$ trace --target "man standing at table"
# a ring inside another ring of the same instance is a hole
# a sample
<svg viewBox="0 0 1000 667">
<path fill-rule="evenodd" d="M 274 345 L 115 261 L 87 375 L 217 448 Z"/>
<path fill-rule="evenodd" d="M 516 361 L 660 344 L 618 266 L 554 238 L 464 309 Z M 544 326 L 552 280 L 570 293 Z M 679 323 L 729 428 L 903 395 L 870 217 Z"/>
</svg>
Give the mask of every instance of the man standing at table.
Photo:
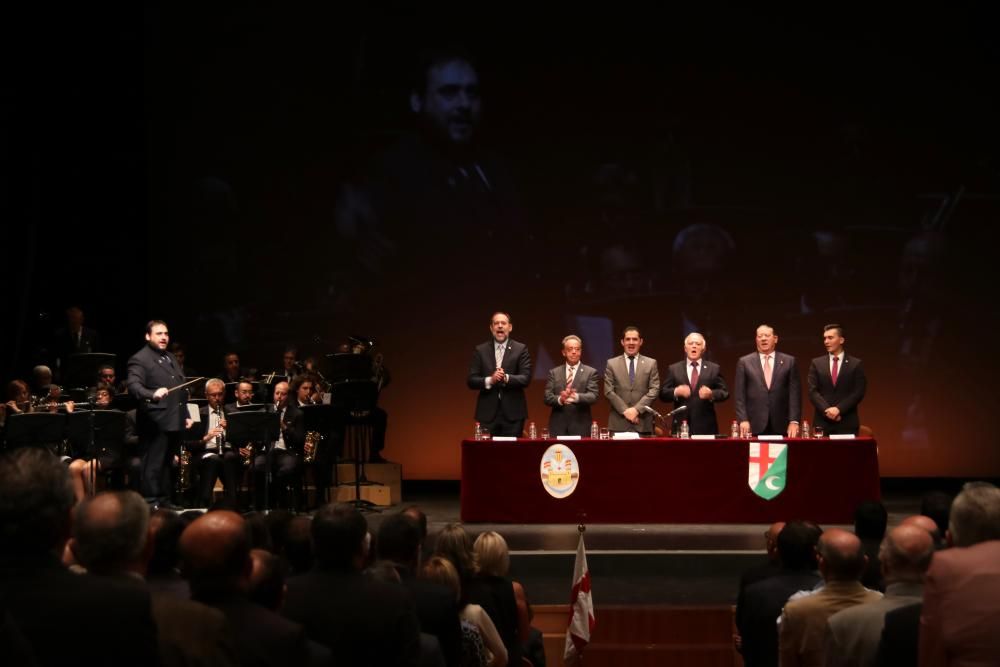
<svg viewBox="0 0 1000 667">
<path fill-rule="evenodd" d="M 623 332 L 622 345 L 625 354 L 608 360 L 605 373 L 605 387 L 604 392 L 611 406 L 608 425 L 611 432 L 631 431 L 649 435 L 653 433 L 653 414 L 646 411 L 660 394 L 660 382 L 656 360 L 639 354 L 643 341 L 639 329 L 634 326 L 627 326 Z"/>
<path fill-rule="evenodd" d="M 664 380 L 660 398 L 665 402 L 674 404 L 675 409 L 686 405 L 688 409 L 674 416 L 675 432 L 683 420 L 688 420 L 691 435 L 714 435 L 719 432 L 714 404 L 729 399 L 729 390 L 722 376 L 719 364 L 703 359 L 707 344 L 701 333 L 693 332 L 684 339 L 685 360 L 670 365 Z"/>
<path fill-rule="evenodd" d="M 476 347 L 470 366 L 467 382 L 469 388 L 479 392 L 474 418 L 494 436 L 521 436 L 527 412 L 524 390 L 531 380 L 532 362 L 526 346 L 509 337 L 513 327 L 509 314 L 497 311 L 491 318 L 490 329 L 492 335 L 490 340 Z"/>
<path fill-rule="evenodd" d="M 857 434 L 860 426 L 858 407 L 866 392 L 866 379 L 861 359 L 845 354 L 843 328 L 838 324 L 829 324 L 824 327 L 823 341 L 828 354 L 813 359 L 808 372 L 808 390 L 809 398 L 815 409 L 814 426 L 825 428 L 826 434 Z"/>
<path fill-rule="evenodd" d="M 170 391 L 185 381 L 174 355 L 168 351 L 169 335 L 166 323 L 160 320 L 152 320 L 147 324 L 145 338 L 148 343 L 128 360 L 127 384 L 129 392 L 139 403 L 137 414 L 137 426 L 141 466 L 140 489 L 143 496 L 152 506 L 169 507 L 171 460 L 178 451 L 183 430 L 191 425 L 186 409 L 187 390 Z"/>
<path fill-rule="evenodd" d="M 544 403 L 552 408 L 549 424 L 550 434 L 554 437 L 560 435 L 576 435 L 589 437 L 592 420 L 591 406 L 598 398 L 598 378 L 596 369 L 581 363 L 582 341 L 578 336 L 570 335 L 562 340 L 562 355 L 565 359 L 565 363 L 552 369 L 549 373 L 544 393 Z"/>
<path fill-rule="evenodd" d="M 776 351 L 778 337 L 773 327 L 762 323 L 756 330 L 756 352 L 740 358 L 737 365 L 734 391 L 736 416 L 739 421 L 740 436 L 745 438 L 751 435 L 778 435 L 793 438 L 798 436 L 801 411 L 800 379 L 794 357 Z"/>
</svg>

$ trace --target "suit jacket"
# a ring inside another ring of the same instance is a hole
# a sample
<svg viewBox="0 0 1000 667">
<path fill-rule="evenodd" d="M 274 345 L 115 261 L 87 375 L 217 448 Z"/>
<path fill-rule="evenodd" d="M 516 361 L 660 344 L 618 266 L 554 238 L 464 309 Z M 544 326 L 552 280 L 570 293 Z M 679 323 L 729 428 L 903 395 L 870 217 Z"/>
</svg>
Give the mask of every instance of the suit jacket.
<svg viewBox="0 0 1000 667">
<path fill-rule="evenodd" d="M 827 667 L 876 667 L 885 614 L 894 609 L 920 602 L 922 594 L 922 584 L 894 583 L 888 585 L 885 595 L 881 600 L 848 608 L 831 616 L 828 621 L 825 651 Z"/>
<path fill-rule="evenodd" d="M 193 454 L 199 454 L 206 451 L 206 446 L 201 440 L 209 430 L 208 427 L 210 416 L 210 410 L 207 405 L 199 406 L 200 421 L 193 424 L 191 428 L 185 433 L 184 440 L 185 449 Z M 224 415 L 229 413 L 223 408 Z M 221 449 L 215 452 L 221 454 Z"/>
<path fill-rule="evenodd" d="M 777 574 L 748 585 L 738 603 L 736 611 L 736 623 L 742 638 L 742 654 L 746 667 L 775 667 L 778 663 L 778 632 L 776 622 L 789 597 L 800 590 L 811 590 L 821 579 L 815 571 L 798 571 L 782 570 Z"/>
<path fill-rule="evenodd" d="M 280 665 L 297 666 L 307 664 L 307 652 L 306 636 L 302 626 L 242 596 L 234 595 L 230 597 L 204 602 L 224 613 L 236 640 L 236 647 L 241 667 Z"/>
<path fill-rule="evenodd" d="M 401 572 L 402 582 L 409 594 L 414 605 L 422 633 L 429 634 L 437 639 L 440 653 L 448 667 L 458 667 L 461 661 L 461 627 L 459 619 L 458 607 L 453 591 L 446 586 L 412 576 L 407 572 Z"/>
<path fill-rule="evenodd" d="M 644 411 L 643 407 L 650 407 L 660 394 L 660 380 L 656 360 L 640 354 L 635 355 L 635 382 L 630 381 L 627 362 L 624 353 L 608 360 L 605 373 L 604 392 L 612 408 L 609 415 L 609 429 L 613 431 L 637 431 L 641 433 L 653 433 L 653 415 Z M 635 406 L 640 412 L 638 425 L 633 424 L 623 417 L 624 410 Z"/>
<path fill-rule="evenodd" d="M 910 605 L 897 608 L 886 613 L 879 648 L 877 663 L 883 667 L 918 667 L 918 634 L 922 604 L 918 602 Z"/>
<path fill-rule="evenodd" d="M 686 398 L 674 397 L 674 389 L 683 385 L 689 385 L 688 370 L 690 362 L 686 359 L 670 365 L 664 378 L 660 398 L 665 402 L 671 403 L 676 407 L 687 406 L 687 411 L 674 416 L 675 426 L 679 426 L 680 422 L 688 420 L 690 434 L 715 434 L 719 432 L 714 403 L 723 402 L 729 398 L 729 390 L 722 376 L 719 364 L 702 359 L 702 370 L 699 375 L 697 386 L 691 388 L 692 397 Z M 697 396 L 698 389 L 703 386 L 712 390 L 712 397 L 708 401 Z"/>
<path fill-rule="evenodd" d="M 1000 651 L 1000 549 L 1000 540 L 991 540 L 968 547 L 956 547 L 936 552 L 926 576 L 919 634 L 919 659 L 921 665 L 996 665 Z"/>
<path fill-rule="evenodd" d="M 330 648 L 335 665 L 366 667 L 373 665 L 417 665 L 419 657 L 419 623 L 409 596 L 401 585 L 369 580 L 359 573 L 315 569 L 304 574 L 290 578 L 283 613 L 286 617 L 303 625 L 309 638 Z"/>
<path fill-rule="evenodd" d="M 531 381 L 532 362 L 526 346 L 508 337 L 501 368 L 507 373 L 507 382 L 492 385 L 488 390 L 485 386 L 485 380 L 496 370 L 495 343 L 492 339 L 476 347 L 471 362 L 467 380 L 469 388 L 479 391 L 475 412 L 475 419 L 484 424 L 491 423 L 501 418 L 508 421 L 524 420 L 528 417 L 524 389 Z"/>
<path fill-rule="evenodd" d="M 281 420 L 287 425 L 284 431 L 284 440 L 288 451 L 302 454 L 305 437 L 304 416 L 293 401 L 289 400 L 286 404 L 284 415 Z M 273 403 L 268 406 L 268 411 L 274 411 L 275 407 Z"/>
<path fill-rule="evenodd" d="M 866 379 L 861 359 L 845 354 L 838 372 L 837 386 L 833 386 L 830 368 L 830 355 L 824 355 L 813 359 L 810 365 L 807 382 L 809 399 L 815 408 L 814 425 L 824 427 L 826 434 L 857 434 L 860 424 L 858 405 L 865 396 L 866 388 Z M 823 412 L 830 407 L 840 408 L 841 420 L 836 422 L 827 419 Z"/>
<path fill-rule="evenodd" d="M 833 614 L 852 606 L 881 600 L 881 593 L 866 590 L 858 581 L 833 581 L 826 583 L 823 589 L 815 593 L 787 603 L 782 614 L 779 635 L 779 664 L 783 667 L 823 667 L 825 658 L 824 649 L 827 621 Z"/>
<path fill-rule="evenodd" d="M 184 380 L 180 367 L 172 353 L 168 352 L 161 354 L 146 344 L 128 360 L 127 383 L 129 393 L 139 402 L 138 413 L 139 424 L 150 420 L 162 431 L 171 432 L 183 430 L 186 417 L 187 390 L 173 391 L 158 401 L 152 401 L 153 393 L 160 387 L 172 388 L 183 384 Z"/>
<path fill-rule="evenodd" d="M 756 351 L 740 358 L 737 365 L 734 390 L 736 418 L 740 421 L 749 421 L 754 434 L 762 433 L 770 422 L 774 430 L 782 434 L 786 431 L 789 422 L 801 420 L 801 394 L 800 381 L 795 358 L 780 352 L 775 352 L 771 389 L 767 389 L 759 356 Z"/>
<path fill-rule="evenodd" d="M 41 557 L 38 561 L 28 565 L 9 563 L 0 564 L 0 596 L 24 637 L 31 646 L 39 665 L 158 665 L 157 628 L 152 614 L 150 595 L 143 587 L 111 578 L 71 573 L 53 558 Z M 0 656 L 0 662 L 6 663 L 7 656 Z M 109 638 L 109 629 L 113 629 L 113 638 Z"/>
<path fill-rule="evenodd" d="M 592 422 L 591 405 L 597 401 L 599 389 L 597 370 L 580 362 L 573 378 L 572 387 L 577 392 L 578 402 L 559 405 L 559 395 L 566 387 L 566 364 L 564 363 L 550 370 L 544 392 L 544 403 L 552 407 L 549 426 L 551 436 L 564 435 L 578 435 L 586 437 L 590 436 L 590 427 Z"/>
</svg>

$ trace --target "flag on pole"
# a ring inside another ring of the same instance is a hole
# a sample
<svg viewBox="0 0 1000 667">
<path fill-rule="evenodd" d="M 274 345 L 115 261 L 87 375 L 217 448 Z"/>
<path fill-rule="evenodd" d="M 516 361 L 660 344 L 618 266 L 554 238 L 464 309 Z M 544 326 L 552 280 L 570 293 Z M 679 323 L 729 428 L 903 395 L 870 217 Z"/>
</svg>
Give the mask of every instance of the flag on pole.
<svg viewBox="0 0 1000 667">
<path fill-rule="evenodd" d="M 591 579 L 587 563 L 582 525 L 575 562 L 571 598 L 570 616 L 566 636 L 564 655 L 564 662 L 567 667 L 580 664 L 583 650 L 590 640 L 591 634 L 595 626 L 595 619 L 591 594 Z"/>
</svg>

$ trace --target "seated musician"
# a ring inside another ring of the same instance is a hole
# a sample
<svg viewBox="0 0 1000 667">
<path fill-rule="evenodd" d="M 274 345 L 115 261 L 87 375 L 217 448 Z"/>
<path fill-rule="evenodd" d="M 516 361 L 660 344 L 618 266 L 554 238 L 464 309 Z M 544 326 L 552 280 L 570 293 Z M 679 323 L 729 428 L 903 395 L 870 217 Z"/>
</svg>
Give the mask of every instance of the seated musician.
<svg viewBox="0 0 1000 667">
<path fill-rule="evenodd" d="M 118 481 L 117 486 L 123 486 L 124 473 L 128 470 L 130 480 L 134 482 L 138 481 L 139 467 L 136 450 L 138 440 L 135 423 L 135 410 L 126 413 L 125 433 L 122 445 L 117 451 L 102 451 L 95 460 L 75 459 L 70 462 L 69 469 L 77 503 L 83 500 L 89 491 L 93 494 L 90 481 L 92 477 L 100 487 L 104 479 L 96 473 L 104 471 L 113 471 Z M 100 410 L 113 410 L 112 405 L 114 390 L 111 385 L 98 384 L 94 391 L 95 409 Z"/>
<path fill-rule="evenodd" d="M 303 417 L 298 408 L 289 401 L 289 383 L 280 381 L 274 387 L 274 404 L 268 407 L 279 415 L 280 432 L 278 440 L 273 443 L 270 452 L 270 467 L 273 475 L 269 490 L 269 503 L 273 507 L 288 507 L 292 504 L 287 496 L 289 487 L 296 481 L 302 455 L 304 438 Z M 259 451 L 254 461 L 255 506 L 259 509 L 264 508 L 268 503 L 264 502 L 268 452 Z"/>
<path fill-rule="evenodd" d="M 237 505 L 237 493 L 240 479 L 242 475 L 242 463 L 240 455 L 226 439 L 226 418 L 223 406 L 225 395 L 225 384 L 221 379 L 214 378 L 207 381 L 205 387 L 205 394 L 208 404 L 200 408 L 200 421 L 195 423 L 187 433 L 184 445 L 191 456 L 192 478 L 197 477 L 197 501 L 200 507 L 211 507 L 214 486 L 217 479 L 221 478 L 227 503 L 234 509 Z"/>
</svg>

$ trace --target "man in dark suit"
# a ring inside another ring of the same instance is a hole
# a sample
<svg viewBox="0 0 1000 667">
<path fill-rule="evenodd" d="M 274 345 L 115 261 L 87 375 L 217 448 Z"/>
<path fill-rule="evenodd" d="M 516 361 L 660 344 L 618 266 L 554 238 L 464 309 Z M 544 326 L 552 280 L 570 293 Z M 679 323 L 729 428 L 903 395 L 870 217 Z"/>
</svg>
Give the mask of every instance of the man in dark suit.
<svg viewBox="0 0 1000 667">
<path fill-rule="evenodd" d="M 552 408 L 549 424 L 550 433 L 553 437 L 559 435 L 572 435 L 589 436 L 592 422 L 591 405 L 595 403 L 598 397 L 598 378 L 596 369 L 581 363 L 582 341 L 577 335 L 565 336 L 562 342 L 562 356 L 566 359 L 566 363 L 552 369 L 549 373 L 544 393 L 544 403 Z"/>
<path fill-rule="evenodd" d="M 301 411 L 289 399 L 289 383 L 283 381 L 276 384 L 274 388 L 274 403 L 268 406 L 268 410 L 276 413 L 279 418 L 279 438 L 270 445 L 270 450 L 257 451 L 253 466 L 254 471 L 255 505 L 258 509 L 290 505 L 289 498 L 285 498 L 285 493 L 294 482 L 299 471 L 305 438 L 304 419 Z M 269 484 L 265 478 L 269 467 L 273 478 Z M 268 502 L 264 503 L 266 494 Z M 265 488 L 270 491 L 265 494 Z"/>
<path fill-rule="evenodd" d="M 640 330 L 634 326 L 628 326 L 624 329 L 621 343 L 625 354 L 608 360 L 605 373 L 604 393 L 611 406 L 609 417 L 609 430 L 616 432 L 630 431 L 645 434 L 653 434 L 653 415 L 646 411 L 660 394 L 660 380 L 656 360 L 639 354 L 643 341 Z"/>
<path fill-rule="evenodd" d="M 685 337 L 684 344 L 686 359 L 671 365 L 664 379 L 660 397 L 665 402 L 673 403 L 676 408 L 685 406 L 689 409 L 674 416 L 674 431 L 678 431 L 681 421 L 688 420 L 690 434 L 714 435 L 719 432 L 714 403 L 722 402 L 728 399 L 729 392 L 718 364 L 704 359 L 704 354 L 708 344 L 700 333 L 694 332 Z"/>
<path fill-rule="evenodd" d="M 474 418 L 494 436 L 521 436 L 527 413 L 524 389 L 531 381 L 532 362 L 526 346 L 509 337 L 513 327 L 509 314 L 502 312 L 497 312 L 492 315 L 490 329 L 493 338 L 475 348 L 467 380 L 468 388 L 479 391 Z"/>
<path fill-rule="evenodd" d="M 178 451 L 183 430 L 191 425 L 186 409 L 187 390 L 170 391 L 184 383 L 184 377 L 176 360 L 168 350 L 169 334 L 166 323 L 160 320 L 151 320 L 146 327 L 146 345 L 128 360 L 127 384 L 129 392 L 139 403 L 137 422 L 141 468 L 140 486 L 142 495 L 152 504 L 169 505 L 171 460 Z"/>
<path fill-rule="evenodd" d="M 31 647 L 36 664 L 46 666 L 79 664 L 124 665 L 157 664 L 157 630 L 153 619 L 149 592 L 133 585 L 70 572 L 59 562 L 71 530 L 74 497 L 68 472 L 64 464 L 44 448 L 25 447 L 0 455 L 0 561 L 0 598 L 21 635 Z M 15 659 L 5 654 L 0 659 L 6 664 L 16 664 Z"/>
<path fill-rule="evenodd" d="M 182 569 L 189 580 L 192 599 L 217 609 L 223 613 L 235 635 L 239 663 L 245 665 L 305 665 L 308 656 L 305 633 L 302 626 L 249 600 L 250 579 L 253 567 L 249 535 L 244 519 L 238 514 L 224 509 L 207 513 L 196 519 L 184 530 L 180 542 Z"/>
<path fill-rule="evenodd" d="M 368 557 L 371 539 L 365 517 L 351 505 L 325 505 L 314 516 L 311 527 L 317 566 L 309 572 L 290 578 L 283 615 L 305 626 L 308 637 L 330 648 L 336 665 L 417 665 L 420 657 L 420 626 L 409 595 L 401 585 L 372 580 L 361 574 Z"/>
<path fill-rule="evenodd" d="M 239 484 L 242 476 L 242 461 L 238 452 L 226 439 L 226 414 L 223 409 L 225 386 L 220 379 L 214 378 L 206 381 L 205 390 L 207 404 L 199 409 L 201 419 L 189 430 L 185 439 L 185 447 L 191 455 L 192 471 L 197 473 L 198 482 L 197 501 L 199 507 L 208 507 L 212 505 L 214 486 L 217 479 L 222 479 L 225 497 L 230 507 L 236 507 Z"/>
<path fill-rule="evenodd" d="M 777 536 L 777 549 L 782 568 L 777 574 L 752 584 L 747 587 L 736 609 L 736 623 L 740 637 L 741 651 L 746 667 L 772 667 L 778 664 L 778 630 L 776 622 L 790 596 L 801 590 L 811 590 L 821 579 L 816 570 L 817 565 L 815 551 L 821 532 L 816 526 L 797 521 L 786 523 Z"/>
<path fill-rule="evenodd" d="M 812 359 L 808 375 L 808 390 L 809 398 L 815 409 L 814 426 L 823 428 L 827 434 L 857 434 L 860 426 L 858 407 L 866 392 L 866 379 L 861 359 L 845 354 L 843 328 L 838 324 L 829 324 L 824 327 L 823 342 L 828 354 Z"/>
<path fill-rule="evenodd" d="M 778 337 L 773 327 L 763 323 L 756 330 L 756 352 L 740 357 L 737 366 L 734 392 L 736 414 L 739 424 L 741 438 L 752 435 L 778 435 L 793 438 L 798 436 L 801 411 L 800 379 L 794 357 L 776 351 Z"/>
</svg>

